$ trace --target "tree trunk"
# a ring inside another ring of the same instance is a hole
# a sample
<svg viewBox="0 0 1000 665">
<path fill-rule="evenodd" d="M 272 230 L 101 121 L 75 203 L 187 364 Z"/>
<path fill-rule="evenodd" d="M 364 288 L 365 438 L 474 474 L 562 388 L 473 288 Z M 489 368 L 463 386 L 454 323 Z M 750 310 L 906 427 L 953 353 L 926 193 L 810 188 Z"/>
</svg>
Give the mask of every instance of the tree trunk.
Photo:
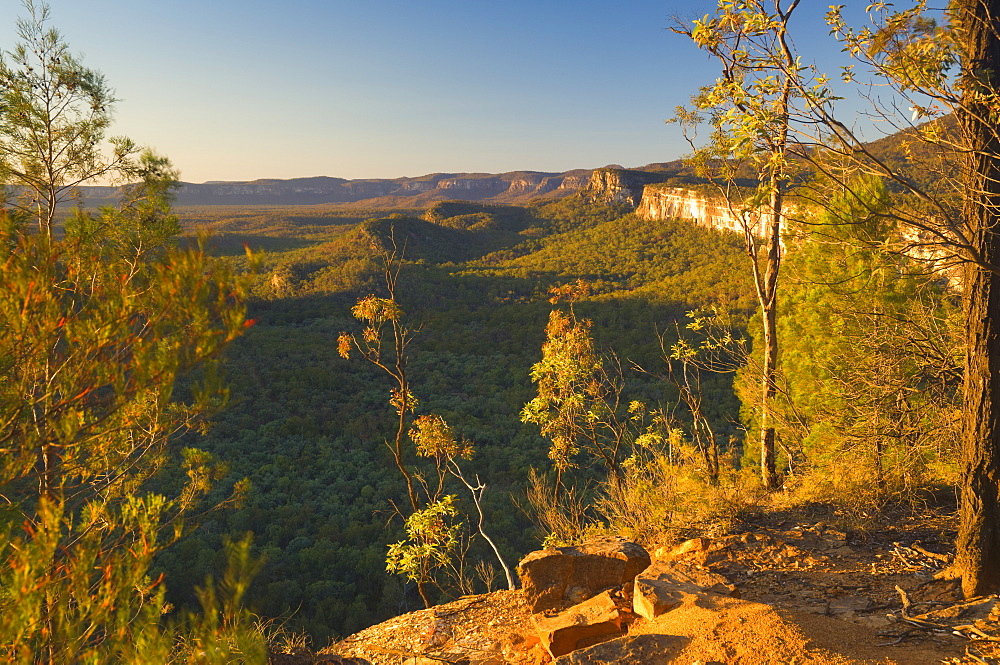
<svg viewBox="0 0 1000 665">
<path fill-rule="evenodd" d="M 761 476 L 764 487 L 768 490 L 776 489 L 778 484 L 775 456 L 775 432 L 772 415 L 772 401 L 776 393 L 776 381 L 778 346 L 776 326 L 777 302 L 777 289 L 781 255 L 780 238 L 780 223 L 783 198 L 779 183 L 772 177 L 771 218 L 767 236 L 768 248 L 766 270 L 762 285 L 758 289 L 758 296 L 763 322 L 763 345 L 760 448 L 761 446 Z"/>
<path fill-rule="evenodd" d="M 1000 265 L 1000 144 L 989 105 L 997 98 L 997 82 L 1000 77 L 1000 39 L 997 31 L 1000 26 L 1000 0 L 956 0 L 953 5 L 966 49 L 960 82 L 963 100 L 957 115 L 967 146 L 965 209 L 964 214 L 970 240 L 977 255 L 977 263 L 968 265 L 964 275 L 967 342 L 964 388 L 960 521 L 955 568 L 962 578 L 963 591 L 968 597 L 1000 591 L 1000 463 L 1000 282 L 1000 275 L 987 267 Z"/>
<path fill-rule="evenodd" d="M 406 432 L 406 413 L 410 410 L 409 399 L 408 382 L 404 371 L 397 361 L 397 376 L 401 401 L 398 412 L 397 430 L 392 448 L 392 452 L 397 468 L 403 476 L 406 483 L 408 497 L 413 511 L 416 512 L 421 509 L 414 484 L 414 480 L 404 461 L 404 439 Z M 397 348 L 397 359 L 401 352 Z M 423 598 L 423 588 L 421 594 Z"/>
</svg>

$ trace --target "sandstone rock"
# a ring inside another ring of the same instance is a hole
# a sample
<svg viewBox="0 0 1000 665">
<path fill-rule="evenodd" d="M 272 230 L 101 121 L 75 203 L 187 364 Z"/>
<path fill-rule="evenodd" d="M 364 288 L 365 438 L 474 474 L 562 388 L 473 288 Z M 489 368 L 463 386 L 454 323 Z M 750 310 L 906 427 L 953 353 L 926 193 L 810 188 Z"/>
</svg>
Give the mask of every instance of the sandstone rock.
<svg viewBox="0 0 1000 665">
<path fill-rule="evenodd" d="M 655 558 L 660 561 L 668 561 L 694 553 L 701 554 L 708 551 L 711 541 L 706 538 L 698 537 L 683 542 L 678 545 L 670 547 L 660 547 L 655 552 Z"/>
<path fill-rule="evenodd" d="M 640 546 L 620 538 L 599 538 L 575 547 L 554 548 L 530 553 L 519 563 L 518 570 L 526 600 L 532 612 L 536 613 L 551 609 L 558 609 L 593 596 L 607 589 L 628 585 L 629 590 L 636 575 L 649 566 L 650 560 L 648 553 Z"/>
<path fill-rule="evenodd" d="M 680 606 L 683 602 L 685 592 L 672 587 L 668 584 L 657 581 L 637 577 L 634 584 L 633 607 L 636 614 L 650 620 Z"/>
<path fill-rule="evenodd" d="M 447 642 L 450 637 L 450 631 L 447 623 L 437 618 L 432 616 L 428 622 L 423 626 L 418 634 L 419 639 L 424 648 L 436 648 L 440 647 Z"/>
<path fill-rule="evenodd" d="M 690 640 L 684 637 L 656 634 L 621 637 L 596 645 L 581 649 L 560 657 L 555 661 L 556 665 L 599 665 L 610 664 L 633 665 L 657 665 L 671 663 Z"/>
<path fill-rule="evenodd" d="M 701 570 L 685 570 L 665 562 L 657 562 L 641 573 L 634 582 L 633 605 L 635 613 L 649 620 L 681 605 L 685 596 L 709 593 L 739 598 L 738 590 L 723 575 Z"/>
<path fill-rule="evenodd" d="M 602 642 L 622 634 L 622 615 L 609 592 L 605 592 L 553 616 L 534 614 L 533 619 L 542 643 L 552 656 L 556 658 L 581 648 Z"/>
</svg>

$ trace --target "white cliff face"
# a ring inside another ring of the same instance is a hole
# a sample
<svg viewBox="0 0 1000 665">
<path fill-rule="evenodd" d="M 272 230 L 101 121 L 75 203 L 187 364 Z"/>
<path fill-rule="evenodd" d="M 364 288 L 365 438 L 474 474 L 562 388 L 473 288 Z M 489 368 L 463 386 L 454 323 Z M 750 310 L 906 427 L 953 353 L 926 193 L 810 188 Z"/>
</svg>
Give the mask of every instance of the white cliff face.
<svg viewBox="0 0 1000 665">
<path fill-rule="evenodd" d="M 641 201 L 636 210 L 636 215 L 647 220 L 686 219 L 704 227 L 743 233 L 743 228 L 736 214 L 725 205 L 721 198 L 713 198 L 690 189 L 653 184 L 645 186 Z M 957 291 L 962 287 L 961 271 L 956 266 L 953 256 L 936 245 L 936 238 L 931 238 L 930 234 L 909 230 L 901 233 L 902 253 L 926 264 L 932 271 L 941 273 L 949 287 Z M 755 234 L 759 237 L 764 237 L 765 233 L 759 214 L 750 217 L 755 227 Z M 790 215 L 802 215 L 802 209 L 792 204 L 788 209 Z"/>
<path fill-rule="evenodd" d="M 701 193 L 689 189 L 652 184 L 644 187 L 641 200 L 636 210 L 637 217 L 649 220 L 686 219 L 693 220 L 696 224 L 710 228 L 743 232 L 743 226 L 738 216 L 738 209 L 731 210 L 719 199 L 710 198 Z M 762 235 L 760 215 L 753 215 L 748 218 L 756 228 L 756 235 Z"/>
</svg>

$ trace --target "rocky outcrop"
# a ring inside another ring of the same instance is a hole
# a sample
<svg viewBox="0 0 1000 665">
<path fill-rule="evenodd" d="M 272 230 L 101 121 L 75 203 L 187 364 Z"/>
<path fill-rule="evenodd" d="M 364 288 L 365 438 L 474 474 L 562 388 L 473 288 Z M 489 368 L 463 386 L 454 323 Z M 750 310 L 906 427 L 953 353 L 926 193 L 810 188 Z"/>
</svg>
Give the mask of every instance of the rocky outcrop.
<svg viewBox="0 0 1000 665">
<path fill-rule="evenodd" d="M 644 186 L 641 198 L 636 210 L 637 217 L 648 220 L 689 219 L 702 226 L 718 229 L 742 231 L 742 226 L 737 215 L 718 197 L 712 197 L 691 189 L 654 184 Z M 759 224 L 759 219 L 754 219 L 754 223 Z"/>
<path fill-rule="evenodd" d="M 651 560 L 647 552 L 639 545 L 620 538 L 607 538 L 594 539 L 576 547 L 553 548 L 530 553 L 519 563 L 518 572 L 525 595 L 532 612 L 541 612 L 581 602 L 609 589 L 626 587 L 630 590 L 632 580 L 644 569 L 650 565 Z"/>
<path fill-rule="evenodd" d="M 634 579 L 651 561 L 647 552 L 640 545 L 615 537 L 605 537 L 592 540 L 575 547 L 552 548 L 531 553 L 520 562 L 518 569 L 525 601 L 532 614 L 532 620 L 541 643 L 554 659 L 574 651 L 621 636 L 634 616 L 631 610 L 631 595 Z"/>
<path fill-rule="evenodd" d="M 593 171 L 586 186 L 582 191 L 588 200 L 596 202 L 625 204 L 634 208 L 639 205 L 646 185 L 661 180 L 663 176 L 659 174 L 633 170 L 607 167 Z"/>
</svg>

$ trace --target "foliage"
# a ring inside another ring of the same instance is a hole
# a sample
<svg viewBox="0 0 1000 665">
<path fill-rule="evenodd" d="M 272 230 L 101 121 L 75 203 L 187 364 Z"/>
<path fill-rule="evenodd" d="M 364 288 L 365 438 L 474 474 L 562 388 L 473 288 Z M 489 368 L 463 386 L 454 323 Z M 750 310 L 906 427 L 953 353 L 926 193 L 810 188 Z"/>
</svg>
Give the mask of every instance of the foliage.
<svg viewBox="0 0 1000 665">
<path fill-rule="evenodd" d="M 371 237 L 362 234 L 357 211 L 277 210 L 265 214 L 251 210 L 181 211 L 211 222 L 219 247 L 270 246 L 276 250 L 263 259 L 268 268 L 256 275 L 250 314 L 258 323 L 226 350 L 225 371 L 233 396 L 205 436 L 189 442 L 226 460 L 234 476 L 249 476 L 253 485 L 242 508 L 215 515 L 156 559 L 170 581 L 167 600 L 180 606 L 198 606 L 192 588 L 223 565 L 218 554 L 223 534 L 252 530 L 265 563 L 246 599 L 257 612 L 309 632 L 317 644 L 423 604 L 405 578 L 385 574 L 385 545 L 406 538 L 398 520 L 384 527 L 407 488 L 382 440 L 396 430 L 399 415 L 387 403 L 386 373 L 371 364 L 342 359 L 337 352 L 338 331 L 353 331 L 360 342 L 366 323 L 352 317 L 351 308 L 366 295 L 387 298 L 380 261 L 370 259 Z M 686 311 L 715 304 L 734 311 L 739 322 L 752 303 L 738 236 L 680 222 L 640 220 L 633 215 L 609 219 L 598 205 L 599 225 L 567 216 L 556 233 L 544 218 L 534 218 L 541 237 L 519 236 L 516 252 L 502 259 L 506 240 L 483 246 L 491 260 L 466 260 L 469 248 L 445 243 L 422 257 L 411 255 L 412 243 L 397 224 L 397 241 L 406 238 L 407 256 L 396 301 L 407 325 L 423 332 L 414 338 L 407 367 L 411 393 L 421 398 L 416 412 L 408 415 L 406 433 L 422 414 L 436 414 L 449 425 L 457 443 L 475 441 L 476 457 L 458 462 L 473 487 L 489 483 L 481 503 L 487 531 L 505 561 L 516 560 L 536 547 L 547 529 L 534 527 L 510 499 L 522 495 L 529 469 L 545 467 L 548 446 L 535 425 L 519 423 L 518 413 L 534 395 L 528 373 L 538 358 L 550 306 L 548 288 L 582 278 L 596 286 L 594 296 L 574 304 L 578 317 L 592 320 L 594 343 L 648 367 L 662 355 L 656 333 Z M 705 385 L 710 415 L 723 443 L 735 430 L 732 422 L 739 408 L 728 382 L 712 376 Z M 672 389 L 650 374 L 629 375 L 629 397 L 651 404 L 673 399 Z M 456 494 L 471 531 L 479 519 L 467 488 L 449 474 L 445 494 Z M 410 440 L 404 439 L 407 461 L 429 481 L 435 481 L 436 459 L 418 457 Z M 469 562 L 497 559 L 484 538 L 475 538 L 467 554 Z M 287 265 L 288 287 L 280 296 L 271 288 L 272 266 Z M 575 480 L 594 489 L 599 473 L 596 468 L 575 470 Z M 276 236 L 286 245 L 263 244 Z"/>
<path fill-rule="evenodd" d="M 600 417 L 597 412 L 604 405 L 605 387 L 598 378 L 603 365 L 597 356 L 590 333 L 591 322 L 585 319 L 577 321 L 575 314 L 553 309 L 546 327 L 546 341 L 542 347 L 542 360 L 532 367 L 531 379 L 538 384 L 538 395 L 525 405 L 521 415 L 522 421 L 539 424 L 542 435 L 551 440 L 552 444 L 549 455 L 560 472 L 573 466 L 573 457 L 580 452 L 581 439 L 594 433 L 593 425 Z M 595 446 L 603 445 L 599 439 L 595 439 Z"/>
<path fill-rule="evenodd" d="M 786 266 L 793 279 L 785 292 L 778 328 L 784 346 L 780 365 L 783 387 L 780 434 L 786 445 L 807 464 L 814 482 L 829 484 L 833 492 L 867 496 L 869 505 L 891 500 L 919 500 L 921 491 L 936 480 L 927 474 L 937 463 L 953 459 L 952 441 L 956 438 L 961 368 L 958 311 L 955 300 L 933 274 L 927 274 L 916 261 L 877 248 L 899 243 L 892 218 L 884 213 L 889 205 L 887 190 L 878 178 L 868 178 L 868 185 L 853 184 L 853 194 L 835 199 L 816 225 L 795 239 Z"/>
<path fill-rule="evenodd" d="M 699 173 L 715 183 L 731 214 L 742 226 L 761 317 L 762 368 L 759 409 L 760 467 L 764 487 L 776 490 L 778 483 L 775 455 L 775 430 L 772 422 L 773 400 L 776 393 L 776 366 L 779 349 L 775 327 L 781 259 L 780 233 L 790 217 L 785 198 L 798 166 L 791 158 L 798 125 L 804 122 L 802 107 L 822 107 L 832 100 L 825 76 L 817 75 L 813 68 L 802 65 L 788 37 L 788 26 L 799 0 L 793 0 L 784 6 L 781 0 L 719 0 L 716 14 L 677 29 L 719 62 L 723 72 L 713 85 L 705 86 L 693 100 L 697 110 L 708 111 L 712 131 L 708 145 L 698 147 L 690 137 Z M 736 184 L 739 173 L 747 167 L 760 174 L 758 187 L 747 194 Z M 699 113 L 679 108 L 678 118 L 688 131 L 694 131 L 702 120 Z"/>
<path fill-rule="evenodd" d="M 181 471 L 187 476 L 171 499 L 145 485 L 170 459 L 169 445 L 181 433 L 202 428 L 206 415 L 226 399 L 214 369 L 221 351 L 249 325 L 244 304 L 248 283 L 208 258 L 202 242 L 182 249 L 171 241 L 179 226 L 168 205 L 174 173 L 167 160 L 147 152 L 134 161 L 130 142 L 113 140 L 114 154 L 106 159 L 99 152 L 113 102 L 100 76 L 73 59 L 57 31 L 44 28 L 49 9 L 26 2 L 30 18 L 18 24 L 23 41 L 0 67 L 4 86 L 0 118 L 0 159 L 14 188 L 17 210 L 0 212 L 0 492 L 6 504 L 0 527 L 0 655 L 5 661 L 31 663 L 168 662 L 176 633 L 160 619 L 166 608 L 162 579 L 150 575 L 154 556 L 183 535 L 184 517 L 197 507 L 224 470 L 208 452 L 186 449 Z M 95 215 L 77 210 L 60 238 L 53 230 L 56 208 L 74 184 L 113 172 L 137 176 L 140 181 L 125 188 L 121 203 Z M 234 634 L 235 626 L 218 624 L 201 631 L 205 637 Z M 176 384 L 198 366 L 198 378 L 189 380 L 184 400 L 177 398 Z M 231 501 L 246 492 L 246 483 L 238 483 Z M 200 660 L 219 662 L 211 653 Z M 225 596 L 238 603 L 239 592 Z"/>
<path fill-rule="evenodd" d="M 108 657 L 120 649 L 147 648 L 131 642 L 134 635 L 146 639 L 131 622 L 156 624 L 163 591 L 146 578 L 153 555 L 182 535 L 182 516 L 197 504 L 220 474 L 210 456 L 191 453 L 185 462 L 188 481 L 175 500 L 154 493 L 140 494 L 142 484 L 168 459 L 167 445 L 177 433 L 193 428 L 223 397 L 210 367 L 204 367 L 201 383 L 187 404 L 172 400 L 176 378 L 191 368 L 217 357 L 222 348 L 243 331 L 246 319 L 240 301 L 241 284 L 224 270 L 209 271 L 210 261 L 201 248 L 167 250 L 148 261 L 123 252 L 99 232 L 85 241 L 69 236 L 61 242 L 25 231 L 5 216 L 0 255 L 0 315 L 2 372 L 0 440 L 3 445 L 0 485 L 14 516 L 7 531 L 12 543 L 0 564 L 8 590 L 1 629 L 16 653 L 42 653 L 66 663 L 87 643 L 79 662 Z M 114 220 L 126 224 L 127 214 Z"/>
<path fill-rule="evenodd" d="M 71 52 L 59 32 L 48 26 L 49 6 L 25 0 L 24 5 L 29 17 L 20 19 L 17 25 L 20 42 L 0 60 L 0 168 L 5 182 L 15 187 L 14 202 L 17 208 L 35 217 L 40 231 L 51 236 L 58 204 L 65 202 L 76 185 L 101 177 L 127 177 L 136 174 L 135 154 L 138 149 L 129 139 L 119 137 L 109 138 L 113 154 L 101 154 L 106 132 L 111 122 L 113 94 L 100 73 L 84 66 Z"/>
<path fill-rule="evenodd" d="M 426 581 L 432 578 L 433 569 L 449 565 L 453 554 L 459 543 L 459 531 L 462 525 L 454 523 L 459 514 L 454 505 L 456 499 L 455 495 L 445 495 L 438 500 L 415 512 L 405 520 L 407 540 L 398 542 L 389 546 L 386 562 L 386 567 L 389 572 L 401 574 L 416 582 Z"/>
</svg>

